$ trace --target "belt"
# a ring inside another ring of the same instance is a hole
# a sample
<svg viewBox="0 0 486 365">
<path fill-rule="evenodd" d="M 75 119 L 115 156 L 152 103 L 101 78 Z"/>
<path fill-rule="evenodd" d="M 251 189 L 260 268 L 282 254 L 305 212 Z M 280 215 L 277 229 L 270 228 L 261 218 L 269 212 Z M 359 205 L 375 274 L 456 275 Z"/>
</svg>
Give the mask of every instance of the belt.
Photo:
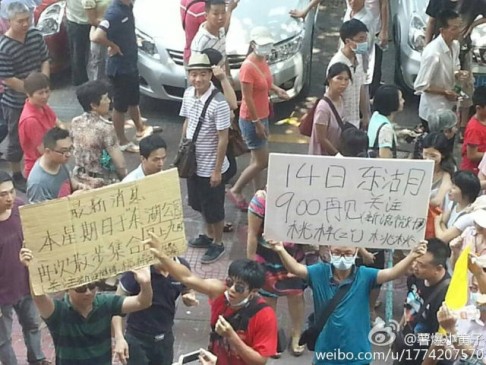
<svg viewBox="0 0 486 365">
<path fill-rule="evenodd" d="M 130 328 L 131 329 L 127 329 L 126 334 L 132 335 L 133 336 L 139 339 L 152 342 L 158 342 L 163 341 L 166 337 L 166 333 L 159 334 L 157 335 L 153 335 L 149 334 Z"/>
</svg>

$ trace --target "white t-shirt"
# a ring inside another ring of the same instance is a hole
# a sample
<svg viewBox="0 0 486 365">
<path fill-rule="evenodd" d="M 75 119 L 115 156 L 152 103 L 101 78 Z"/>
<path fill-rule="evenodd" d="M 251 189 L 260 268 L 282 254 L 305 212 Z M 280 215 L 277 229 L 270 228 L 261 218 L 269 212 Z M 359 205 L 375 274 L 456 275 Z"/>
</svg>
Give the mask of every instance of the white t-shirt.
<svg viewBox="0 0 486 365">
<path fill-rule="evenodd" d="M 129 173 L 122 181 L 123 182 L 130 182 L 134 181 L 139 180 L 145 177 L 146 175 L 145 176 L 141 163 L 137 168 Z"/>
<path fill-rule="evenodd" d="M 219 29 L 219 36 L 215 36 L 206 30 L 206 23 L 203 23 L 194 37 L 191 46 L 191 53 L 201 53 L 205 49 L 209 48 L 214 49 L 218 51 L 222 54 L 224 60 L 226 60 L 226 36 L 224 27 Z"/>
<path fill-rule="evenodd" d="M 472 214 L 467 214 L 462 211 L 458 213 L 456 209 L 457 205 L 453 202 L 449 202 L 448 206 L 448 210 L 450 210 L 450 216 L 446 226 L 449 228 L 454 227 L 458 229 L 462 232 L 468 227 L 474 225 L 474 220 L 471 215 Z"/>
</svg>

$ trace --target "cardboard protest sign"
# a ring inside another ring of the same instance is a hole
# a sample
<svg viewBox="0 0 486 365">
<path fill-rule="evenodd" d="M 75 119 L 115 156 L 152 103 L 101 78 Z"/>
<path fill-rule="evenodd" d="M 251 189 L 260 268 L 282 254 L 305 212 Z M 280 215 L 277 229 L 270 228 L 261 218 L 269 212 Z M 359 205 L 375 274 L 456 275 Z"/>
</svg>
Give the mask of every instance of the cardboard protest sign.
<svg viewBox="0 0 486 365">
<path fill-rule="evenodd" d="M 433 173 L 433 161 L 412 160 L 351 158 L 282 154 L 271 153 L 269 163 L 265 226 L 265 238 L 279 241 L 310 244 L 352 246 L 389 249 L 410 249 L 424 238 L 428 205 Z"/>
<path fill-rule="evenodd" d="M 150 238 L 147 232 L 152 232 L 159 238 L 166 253 L 171 256 L 185 252 L 186 246 L 179 179 L 176 168 L 142 178 L 134 182 L 120 183 L 68 197 L 21 207 L 20 212 L 24 234 L 25 246 L 33 251 L 34 259 L 29 268 L 31 283 L 35 294 L 54 292 L 78 286 L 90 282 L 110 277 L 129 270 L 142 267 L 156 262 L 149 250 L 149 245 L 142 242 Z"/>
</svg>

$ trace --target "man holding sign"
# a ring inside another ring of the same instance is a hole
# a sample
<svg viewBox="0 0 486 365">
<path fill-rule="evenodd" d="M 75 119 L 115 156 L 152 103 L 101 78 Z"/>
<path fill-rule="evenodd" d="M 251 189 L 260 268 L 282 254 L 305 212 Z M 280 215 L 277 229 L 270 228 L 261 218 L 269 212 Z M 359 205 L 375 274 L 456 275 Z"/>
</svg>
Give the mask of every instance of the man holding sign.
<svg viewBox="0 0 486 365">
<path fill-rule="evenodd" d="M 360 360 L 359 356 L 372 353 L 368 336 L 370 329 L 370 318 L 368 306 L 363 303 L 368 303 L 371 290 L 377 285 L 394 280 L 405 274 L 416 258 L 423 256 L 426 252 L 427 242 L 421 242 L 412 250 L 408 256 L 392 268 L 380 270 L 363 266 L 356 267 L 355 262 L 358 251 L 358 247 L 331 246 L 331 263 L 319 263 L 308 267 L 297 262 L 285 249 L 281 242 L 270 241 L 273 250 L 277 252 L 288 271 L 293 274 L 308 281 L 313 292 L 316 321 L 320 326 L 315 346 L 314 364 L 338 363 L 349 364 L 369 364 L 371 360 Z M 339 361 L 337 349 L 346 355 L 346 359 Z M 326 311 L 328 315 L 325 321 L 321 317 Z M 350 361 L 349 356 L 353 356 L 354 360 Z"/>
<path fill-rule="evenodd" d="M 149 307 L 152 302 L 152 291 L 149 267 L 135 271 L 134 276 L 141 290 L 137 296 L 125 297 L 109 294 L 97 294 L 96 282 L 69 289 L 62 300 L 53 299 L 47 295 L 34 296 L 34 301 L 42 317 L 45 321 L 50 331 L 55 347 L 57 365 L 112 365 L 111 338 L 111 322 L 113 316 L 139 311 Z M 20 260 L 27 268 L 34 258 L 31 250 L 23 247 L 20 252 Z"/>
</svg>

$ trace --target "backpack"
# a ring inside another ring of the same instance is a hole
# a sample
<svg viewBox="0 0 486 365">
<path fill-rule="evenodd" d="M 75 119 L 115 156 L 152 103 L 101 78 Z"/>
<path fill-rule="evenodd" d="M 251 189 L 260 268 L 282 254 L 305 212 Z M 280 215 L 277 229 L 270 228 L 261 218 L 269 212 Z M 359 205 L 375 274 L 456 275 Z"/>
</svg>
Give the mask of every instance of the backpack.
<svg viewBox="0 0 486 365">
<path fill-rule="evenodd" d="M 225 318 L 231 325 L 235 332 L 241 331 L 245 331 L 248 327 L 249 322 L 251 318 L 264 308 L 269 306 L 264 302 L 258 302 L 259 297 L 256 297 L 248 302 L 246 306 L 229 316 Z M 209 349 L 211 349 L 214 343 L 222 339 L 222 337 L 215 332 L 214 326 L 211 326 L 210 340 Z"/>
<path fill-rule="evenodd" d="M 379 156 L 379 136 L 382 129 L 387 123 L 385 122 L 380 125 L 380 126 L 377 131 L 374 143 L 373 142 L 373 147 L 368 150 L 368 156 L 372 158 L 378 158 Z M 397 158 L 397 148 L 395 138 L 393 138 L 392 147 L 392 152 L 393 158 Z"/>
<path fill-rule="evenodd" d="M 184 31 L 185 31 L 186 24 L 186 20 L 187 14 L 190 8 L 197 3 L 204 2 L 206 1 L 204 0 L 194 0 L 187 4 L 184 14 L 182 22 L 182 26 Z"/>
</svg>

